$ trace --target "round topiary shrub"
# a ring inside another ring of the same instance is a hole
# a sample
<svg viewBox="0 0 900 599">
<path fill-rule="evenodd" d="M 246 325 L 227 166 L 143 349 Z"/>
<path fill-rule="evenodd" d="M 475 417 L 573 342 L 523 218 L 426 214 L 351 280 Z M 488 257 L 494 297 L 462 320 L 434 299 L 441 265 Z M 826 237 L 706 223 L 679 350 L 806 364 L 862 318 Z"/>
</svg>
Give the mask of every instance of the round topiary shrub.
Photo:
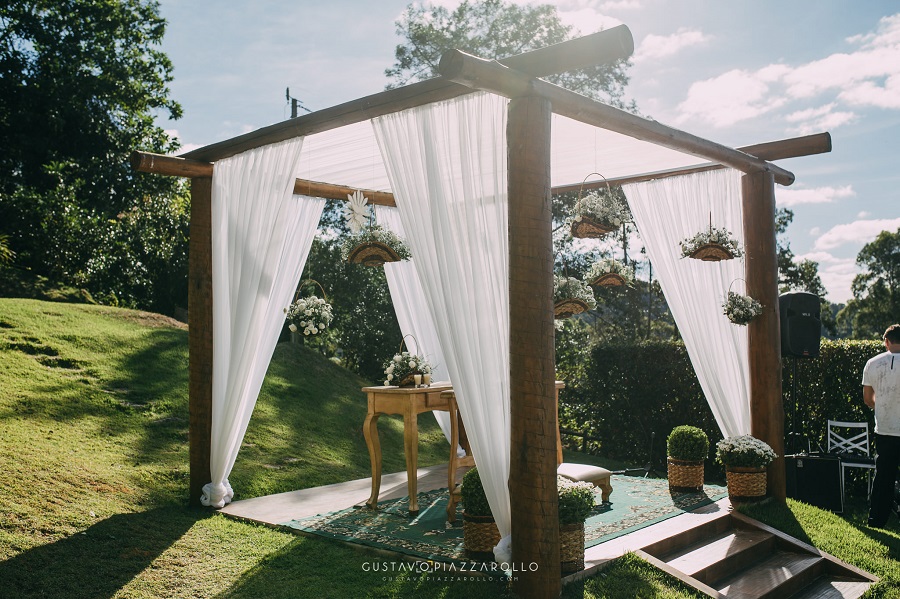
<svg viewBox="0 0 900 599">
<path fill-rule="evenodd" d="M 561 476 L 557 476 L 558 490 L 558 507 L 559 521 L 561 525 L 574 524 L 584 524 L 594 506 L 595 497 L 593 484 L 586 482 L 576 482 Z"/>
<path fill-rule="evenodd" d="M 493 516 L 476 467 L 468 471 L 463 477 L 461 489 L 461 501 L 465 509 L 466 516 L 480 516 L 478 517 Z"/>
<path fill-rule="evenodd" d="M 699 428 L 687 425 L 682 425 L 674 428 L 668 437 L 667 442 L 667 452 L 668 456 L 678 460 L 689 461 L 704 461 L 707 457 L 709 453 L 709 441 L 705 432 Z"/>
</svg>

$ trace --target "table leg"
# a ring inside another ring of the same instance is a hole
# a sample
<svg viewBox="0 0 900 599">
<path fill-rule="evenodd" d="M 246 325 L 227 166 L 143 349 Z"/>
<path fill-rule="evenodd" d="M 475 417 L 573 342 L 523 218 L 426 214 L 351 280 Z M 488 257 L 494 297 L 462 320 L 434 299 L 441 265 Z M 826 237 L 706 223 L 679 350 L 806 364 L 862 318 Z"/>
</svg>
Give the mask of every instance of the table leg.
<svg viewBox="0 0 900 599">
<path fill-rule="evenodd" d="M 414 516 L 418 514 L 417 490 L 417 462 L 418 440 L 417 415 L 414 410 L 408 409 L 404 412 L 404 432 L 405 454 L 406 458 L 408 479 L 409 509 L 410 515 Z"/>
<path fill-rule="evenodd" d="M 363 431 L 370 457 L 372 476 L 372 485 L 370 498 L 366 502 L 367 506 L 374 510 L 377 506 L 380 489 L 382 469 L 382 457 L 377 427 L 377 422 L 380 415 L 369 412 L 364 422 Z"/>
<path fill-rule="evenodd" d="M 457 405 L 455 399 L 450 399 L 448 409 L 450 420 L 451 433 L 450 438 L 450 456 L 448 464 L 448 487 L 449 497 L 447 509 L 447 514 L 448 522 L 455 523 L 456 515 L 456 503 L 454 500 L 454 495 L 457 464 L 458 460 L 457 451 L 459 444 L 459 430 L 457 425 L 458 413 Z"/>
</svg>

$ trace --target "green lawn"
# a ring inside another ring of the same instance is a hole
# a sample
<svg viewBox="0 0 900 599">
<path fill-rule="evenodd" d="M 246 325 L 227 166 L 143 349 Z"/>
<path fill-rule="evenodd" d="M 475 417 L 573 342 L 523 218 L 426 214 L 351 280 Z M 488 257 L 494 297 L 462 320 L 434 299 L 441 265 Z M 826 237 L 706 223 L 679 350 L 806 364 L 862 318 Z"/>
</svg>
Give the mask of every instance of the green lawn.
<svg viewBox="0 0 900 599">
<path fill-rule="evenodd" d="M 231 520 L 212 511 L 187 509 L 187 330 L 158 315 L 96 306 L 0 299 L 0 597 L 112 598 L 203 597 L 227 598 L 312 597 L 495 597 L 504 594 L 503 585 L 482 580 L 446 580 L 427 574 L 373 572 L 373 564 L 392 559 L 336 542 Z M 367 383 L 300 345 L 283 344 L 278 347 L 230 480 L 239 499 L 364 477 L 369 475 L 369 461 L 361 429 L 366 400 L 359 389 Z M 564 597 L 696 597 L 642 561 L 628 557 L 586 582 L 565 587 Z M 893 581 L 871 596 L 888 597 L 896 588 L 897 535 L 835 518 L 833 538 L 848 531 L 858 540 L 846 551 L 865 559 L 870 570 Z M 380 426 L 386 472 L 403 470 L 402 423 L 398 418 L 382 418 Z M 436 424 L 422 417 L 420 463 L 426 465 L 445 461 L 446 448 Z M 815 510 L 794 512 L 796 524 L 813 538 L 827 513 Z M 840 545 L 826 550 L 846 559 Z"/>
</svg>

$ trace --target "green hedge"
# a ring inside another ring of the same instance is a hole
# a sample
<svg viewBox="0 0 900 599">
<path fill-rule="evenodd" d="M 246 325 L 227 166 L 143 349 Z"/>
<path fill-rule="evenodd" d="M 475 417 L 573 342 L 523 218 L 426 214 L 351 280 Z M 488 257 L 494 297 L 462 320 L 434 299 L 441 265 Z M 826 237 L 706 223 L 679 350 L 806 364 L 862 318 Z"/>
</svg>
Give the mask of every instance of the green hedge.
<svg viewBox="0 0 900 599">
<path fill-rule="evenodd" d="M 560 360 L 559 375 L 567 383 L 560 395 L 560 425 L 564 428 L 580 431 L 600 440 L 588 443 L 589 450 L 602 456 L 641 465 L 647 462 L 651 436 L 655 432 L 653 460 L 658 469 L 665 457 L 665 440 L 674 427 L 686 424 L 699 427 L 706 432 L 713 448 L 722 436 L 702 392 L 682 342 L 650 342 L 635 345 L 595 346 L 579 365 L 572 359 Z M 798 430 L 809 437 L 814 451 L 819 443 L 825 449 L 825 428 L 827 419 L 866 420 L 872 423 L 872 415 L 861 400 L 861 373 L 865 362 L 884 349 L 880 343 L 867 341 L 829 341 L 823 339 L 819 358 L 796 359 L 797 374 L 796 395 L 800 407 L 797 413 Z M 786 418 L 786 432 L 790 427 L 793 399 L 790 395 L 795 358 L 786 358 L 783 366 Z M 572 448 L 581 448 L 581 439 L 564 435 L 564 442 Z"/>
</svg>

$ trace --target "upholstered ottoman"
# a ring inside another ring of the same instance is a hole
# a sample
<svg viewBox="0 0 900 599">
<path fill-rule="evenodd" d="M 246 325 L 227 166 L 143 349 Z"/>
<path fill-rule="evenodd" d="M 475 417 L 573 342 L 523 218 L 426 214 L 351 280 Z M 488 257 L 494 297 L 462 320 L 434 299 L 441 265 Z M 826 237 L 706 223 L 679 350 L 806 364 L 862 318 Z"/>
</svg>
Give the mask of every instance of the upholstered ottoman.
<svg viewBox="0 0 900 599">
<path fill-rule="evenodd" d="M 579 464 L 563 463 L 558 466 L 558 474 L 568 479 L 579 482 L 590 482 L 601 489 L 601 496 L 603 501 L 607 502 L 613 490 L 610 483 L 611 472 L 604 468 L 596 466 Z"/>
</svg>

